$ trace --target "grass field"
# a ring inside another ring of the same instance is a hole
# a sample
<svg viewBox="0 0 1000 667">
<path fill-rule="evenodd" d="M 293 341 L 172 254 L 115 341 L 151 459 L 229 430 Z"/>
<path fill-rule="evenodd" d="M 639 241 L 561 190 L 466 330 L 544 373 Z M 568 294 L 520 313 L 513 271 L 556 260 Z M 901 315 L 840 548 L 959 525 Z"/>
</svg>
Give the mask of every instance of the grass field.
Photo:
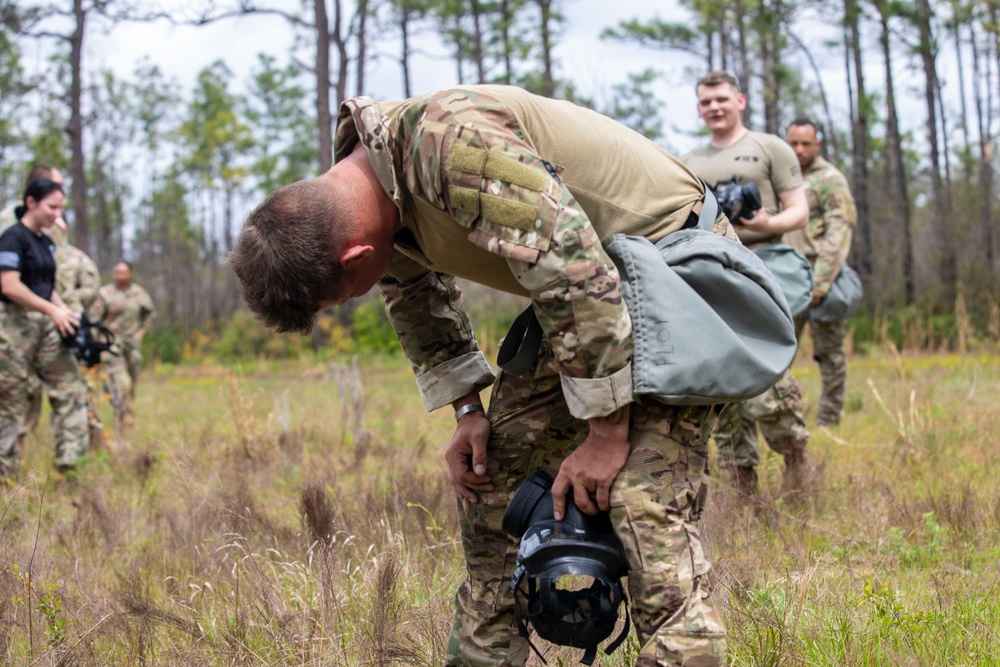
<svg viewBox="0 0 1000 667">
<path fill-rule="evenodd" d="M 128 450 L 92 453 L 72 481 L 54 479 L 47 426 L 26 442 L 20 484 L 0 490 L 0 665 L 440 665 L 450 624 L 451 600 L 463 573 L 452 491 L 446 484 L 441 456 L 454 424 L 449 413 L 425 415 L 403 359 L 389 358 L 350 364 L 260 364 L 240 372 L 218 368 L 153 369 L 142 378 L 137 401 L 138 426 Z M 776 499 L 782 461 L 767 450 L 761 468 L 763 492 L 756 503 L 740 504 L 723 481 L 714 481 L 703 529 L 708 537 L 729 633 L 731 665 L 1000 665 L 1000 408 L 1000 355 L 900 355 L 888 350 L 851 359 L 847 418 L 838 430 L 815 429 L 809 448 L 822 467 L 819 489 L 804 505 L 791 507 Z M 794 369 L 814 416 L 819 372 L 803 351 Z M 540 644 L 552 665 L 576 665 L 580 654 Z M 631 665 L 637 647 L 632 640 L 601 665 Z"/>
</svg>

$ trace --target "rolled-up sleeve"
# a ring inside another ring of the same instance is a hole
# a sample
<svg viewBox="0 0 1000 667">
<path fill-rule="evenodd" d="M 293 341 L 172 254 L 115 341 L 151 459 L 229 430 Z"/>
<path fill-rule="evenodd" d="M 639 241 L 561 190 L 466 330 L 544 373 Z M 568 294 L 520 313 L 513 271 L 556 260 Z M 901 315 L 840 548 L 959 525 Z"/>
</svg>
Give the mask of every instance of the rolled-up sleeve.
<svg viewBox="0 0 1000 667">
<path fill-rule="evenodd" d="M 855 204 L 846 180 L 838 173 L 816 188 L 822 219 L 823 234 L 816 240 L 817 255 L 814 264 L 814 276 L 817 294 L 825 296 L 836 278 L 849 253 L 853 231 L 857 217 Z"/>
<path fill-rule="evenodd" d="M 425 408 L 429 411 L 442 407 L 474 391 L 480 391 L 493 383 L 495 377 L 473 334 L 472 327 L 464 309 L 462 293 L 453 277 L 425 270 L 419 279 L 405 284 L 387 276 L 378 284 L 385 301 L 386 312 L 415 375 L 418 388 Z"/>
</svg>

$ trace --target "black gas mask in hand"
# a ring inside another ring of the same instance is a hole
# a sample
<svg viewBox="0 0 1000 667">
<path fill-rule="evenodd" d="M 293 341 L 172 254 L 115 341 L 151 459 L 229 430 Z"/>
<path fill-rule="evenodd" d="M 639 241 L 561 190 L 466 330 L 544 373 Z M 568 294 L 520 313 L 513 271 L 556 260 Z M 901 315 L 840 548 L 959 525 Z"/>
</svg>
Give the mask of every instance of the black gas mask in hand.
<svg viewBox="0 0 1000 667">
<path fill-rule="evenodd" d="M 515 597 L 515 619 L 521 636 L 528 638 L 528 623 L 543 638 L 555 644 L 585 649 L 581 664 L 592 665 L 599 643 L 613 633 L 619 614 L 619 607 L 625 596 L 621 580 L 629 569 L 621 544 L 613 530 L 607 512 L 592 517 L 585 514 L 573 503 L 572 488 L 567 496 L 564 520 L 554 520 L 551 488 L 554 478 L 540 468 L 529 476 L 513 497 L 503 517 L 502 526 L 505 532 L 521 540 L 511 587 Z M 606 654 L 612 653 L 626 638 L 630 627 L 627 614 L 625 626 L 617 638 L 604 649 Z M 526 610 L 522 615 L 522 581 L 527 581 Z M 575 583 L 591 580 L 589 587 L 574 588 Z M 533 650 L 542 658 L 536 647 L 531 644 Z"/>
</svg>

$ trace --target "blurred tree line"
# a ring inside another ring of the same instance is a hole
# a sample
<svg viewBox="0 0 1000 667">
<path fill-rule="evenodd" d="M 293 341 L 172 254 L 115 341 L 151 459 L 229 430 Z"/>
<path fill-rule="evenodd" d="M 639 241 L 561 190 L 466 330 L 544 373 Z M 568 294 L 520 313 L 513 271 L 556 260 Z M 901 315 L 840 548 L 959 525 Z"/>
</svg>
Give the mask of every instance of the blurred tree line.
<svg viewBox="0 0 1000 667">
<path fill-rule="evenodd" d="M 664 139 L 662 105 L 653 88 L 664 71 L 651 66 L 610 89 L 604 105 L 580 96 L 573 82 L 560 77 L 555 54 L 574 0 L 303 0 L 294 8 L 276 0 L 187 3 L 171 8 L 150 0 L 0 0 L 0 193 L 5 201 L 20 195 L 25 168 L 36 161 L 60 166 L 68 178 L 73 239 L 107 271 L 123 255 L 136 264 L 137 277 L 157 302 L 160 329 L 182 340 L 198 330 L 238 342 L 242 337 L 226 330 L 241 305 L 225 261 L 246 210 L 277 186 L 327 170 L 331 162 L 333 120 L 343 98 L 370 91 L 366 72 L 375 58 L 393 58 L 401 71 L 400 98 L 414 93 L 414 56 L 429 33 L 446 48 L 455 83 L 500 82 L 592 106 L 655 140 Z M 681 69 L 690 85 L 708 69 L 729 69 L 741 82 L 749 100 L 745 122 L 754 129 L 781 134 L 790 120 L 805 114 L 822 124 L 826 153 L 851 179 L 860 214 L 851 260 L 866 281 L 868 317 L 966 318 L 968 328 L 999 336 L 997 206 L 994 118 L 1000 101 L 1000 0 L 679 0 L 680 12 L 664 7 L 674 20 L 627 20 L 606 28 L 601 38 L 648 49 L 650 62 Z M 296 43 L 284 60 L 261 54 L 242 87 L 221 59 L 204 68 L 185 90 L 150 61 L 139 62 L 128 79 L 88 65 L 84 55 L 109 31 L 148 21 L 201 26 L 262 13 L 288 25 Z M 44 71 L 27 71 L 22 54 L 43 47 L 53 56 Z M 925 123 L 918 132 L 900 126 L 900 109 L 918 106 Z M 811 47 L 810 33 L 817 25 L 834 26 L 836 38 Z M 822 77 L 817 63 L 842 62 L 843 76 L 831 83 Z M 353 316 L 346 310 L 335 315 L 336 325 L 349 330 Z M 830 105 L 835 93 L 848 99 L 846 114 Z"/>
</svg>

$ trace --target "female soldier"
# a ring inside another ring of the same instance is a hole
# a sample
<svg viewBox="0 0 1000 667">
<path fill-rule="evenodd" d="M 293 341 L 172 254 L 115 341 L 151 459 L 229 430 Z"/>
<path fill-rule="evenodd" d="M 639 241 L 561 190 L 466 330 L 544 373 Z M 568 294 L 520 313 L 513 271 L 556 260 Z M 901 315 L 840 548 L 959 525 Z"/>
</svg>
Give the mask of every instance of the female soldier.
<svg viewBox="0 0 1000 667">
<path fill-rule="evenodd" d="M 27 387 L 29 367 L 41 378 L 49 393 L 53 410 L 52 423 L 56 453 L 55 464 L 60 473 L 70 469 L 87 450 L 88 425 L 85 387 L 72 354 L 60 337 L 72 335 L 79 323 L 77 316 L 67 307 L 54 289 L 56 273 L 55 248 L 51 239 L 42 233 L 42 229 L 53 226 L 66 204 L 61 185 L 48 179 L 31 181 L 24 194 L 23 202 L 15 211 L 19 222 L 0 235 L 0 483 L 14 476 L 19 450 L 19 440 L 27 407 Z"/>
</svg>

